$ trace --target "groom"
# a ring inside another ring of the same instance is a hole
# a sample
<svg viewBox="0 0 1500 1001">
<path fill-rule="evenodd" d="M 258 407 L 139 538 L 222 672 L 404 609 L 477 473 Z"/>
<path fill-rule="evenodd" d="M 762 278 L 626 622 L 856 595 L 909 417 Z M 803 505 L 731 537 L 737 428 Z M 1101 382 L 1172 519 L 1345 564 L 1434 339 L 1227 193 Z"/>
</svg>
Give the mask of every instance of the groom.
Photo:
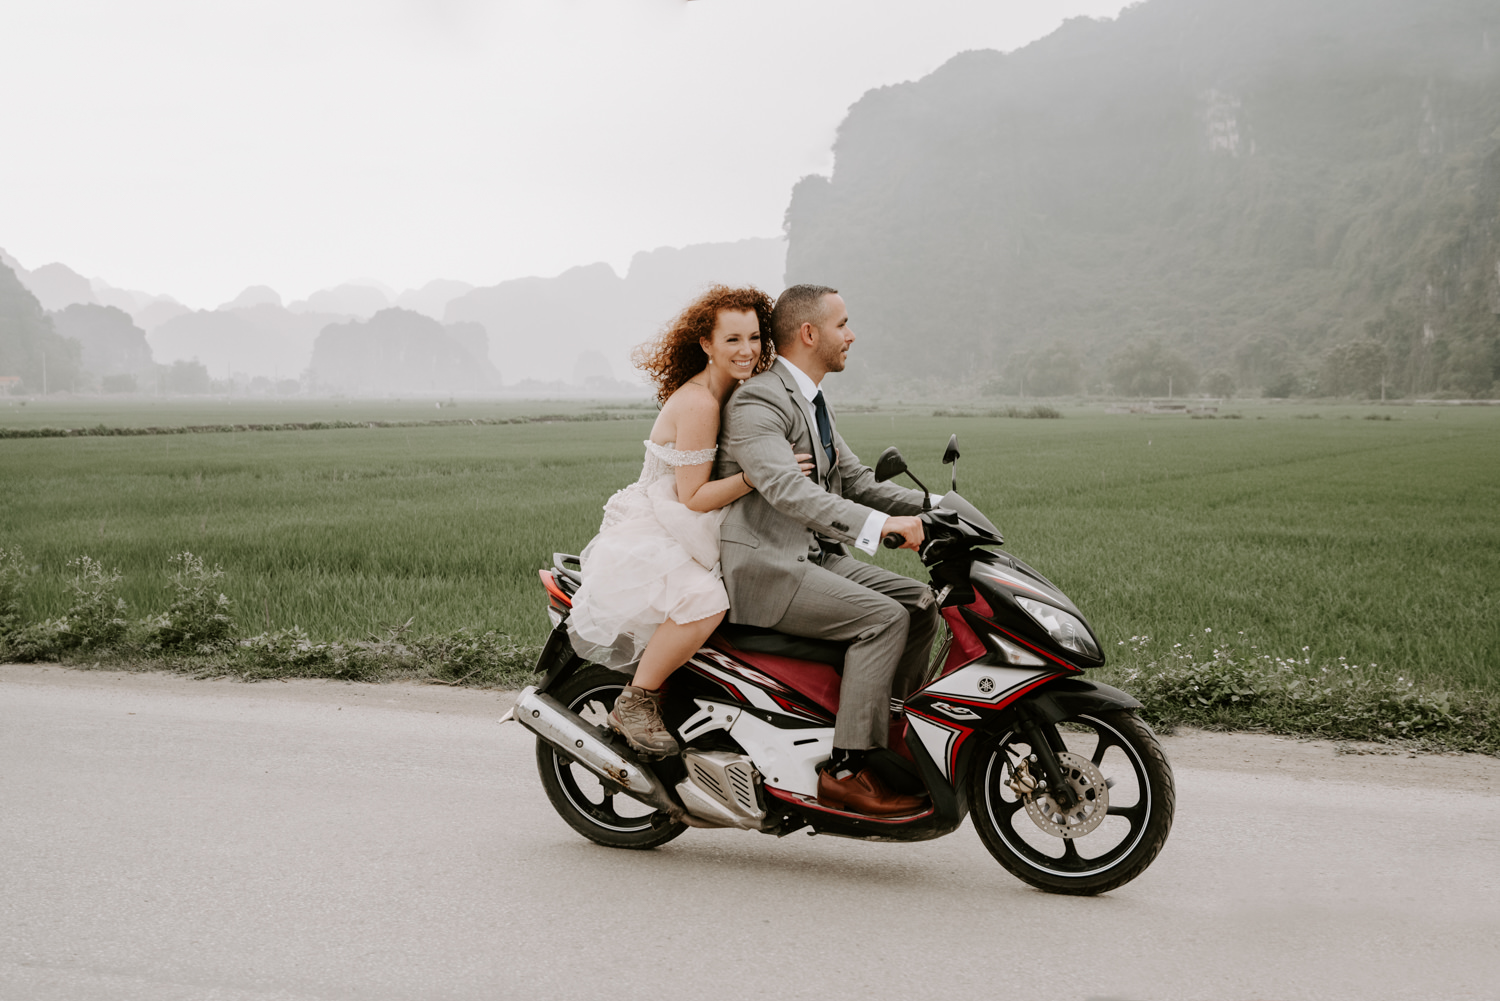
<svg viewBox="0 0 1500 1001">
<path fill-rule="evenodd" d="M 868 750 L 888 744 L 890 695 L 905 697 L 924 676 L 940 617 L 928 586 L 847 556 L 843 543 L 852 543 L 871 555 L 885 534 L 899 534 L 913 551 L 923 542 L 920 492 L 876 480 L 838 433 L 820 387 L 827 373 L 843 371 L 853 338 L 844 301 L 834 288 L 799 284 L 784 291 L 775 304 L 770 327 L 779 359 L 770 369 L 748 380 L 731 396 L 722 419 L 718 477 L 742 472 L 755 489 L 732 505 L 721 528 L 721 564 L 730 600 L 729 620 L 799 636 L 849 642 L 835 727 L 833 757 L 820 773 L 819 798 L 826 806 L 874 816 L 898 816 L 921 809 L 922 800 L 890 791 L 866 761 Z M 817 476 L 802 475 L 793 454 L 813 453 Z"/>
</svg>

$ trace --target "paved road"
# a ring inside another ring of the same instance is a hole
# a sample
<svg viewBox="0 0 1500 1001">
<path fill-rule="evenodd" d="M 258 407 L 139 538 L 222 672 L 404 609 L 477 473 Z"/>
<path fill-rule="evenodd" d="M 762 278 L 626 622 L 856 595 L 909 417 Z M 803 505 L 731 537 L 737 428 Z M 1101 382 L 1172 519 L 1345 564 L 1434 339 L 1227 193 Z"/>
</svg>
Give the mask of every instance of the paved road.
<svg viewBox="0 0 1500 1001">
<path fill-rule="evenodd" d="M 1137 882 L 1099 899 L 1058 898 L 1026 888 L 993 863 L 970 828 L 924 845 L 876 845 L 798 834 L 780 840 L 749 832 L 693 831 L 655 853 L 617 852 L 588 845 L 554 816 L 534 776 L 529 735 L 494 723 L 507 703 L 502 694 L 412 686 L 198 682 L 179 678 L 0 666 L 0 996 L 4 1001 L 595 998 L 1140 998 L 1497 998 L 1500 985 L 1500 761 L 1476 758 L 1348 757 L 1328 747 L 1257 737 L 1190 735 L 1166 741 L 1179 781 L 1178 819 L 1164 854 Z"/>
</svg>

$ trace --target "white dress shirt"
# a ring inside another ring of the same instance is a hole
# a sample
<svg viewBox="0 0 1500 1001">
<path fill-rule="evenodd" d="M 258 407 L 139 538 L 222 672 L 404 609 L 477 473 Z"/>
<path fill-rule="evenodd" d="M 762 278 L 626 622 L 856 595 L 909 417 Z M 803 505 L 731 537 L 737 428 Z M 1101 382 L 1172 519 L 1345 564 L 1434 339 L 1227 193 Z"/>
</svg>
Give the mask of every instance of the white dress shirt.
<svg viewBox="0 0 1500 1001">
<path fill-rule="evenodd" d="M 783 365 L 792 376 L 804 400 L 806 414 L 814 442 L 814 448 L 820 448 L 820 439 L 813 400 L 820 391 L 820 385 L 813 382 L 809 376 L 784 357 L 778 357 L 777 363 Z M 872 509 L 855 541 L 855 546 L 868 554 L 874 555 L 883 534 L 882 530 L 889 515 Z"/>
</svg>

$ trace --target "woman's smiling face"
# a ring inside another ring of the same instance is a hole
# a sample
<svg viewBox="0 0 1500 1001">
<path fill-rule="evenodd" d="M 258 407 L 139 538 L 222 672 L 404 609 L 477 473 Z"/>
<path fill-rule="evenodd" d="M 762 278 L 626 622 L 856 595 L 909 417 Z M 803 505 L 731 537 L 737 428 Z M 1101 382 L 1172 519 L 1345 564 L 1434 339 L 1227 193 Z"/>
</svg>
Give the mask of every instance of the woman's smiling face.
<svg viewBox="0 0 1500 1001">
<path fill-rule="evenodd" d="M 762 337 L 756 313 L 752 310 L 739 310 L 723 309 L 718 312 L 711 338 L 700 338 L 700 343 L 714 368 L 738 380 L 748 379 L 753 373 L 762 351 Z"/>
</svg>

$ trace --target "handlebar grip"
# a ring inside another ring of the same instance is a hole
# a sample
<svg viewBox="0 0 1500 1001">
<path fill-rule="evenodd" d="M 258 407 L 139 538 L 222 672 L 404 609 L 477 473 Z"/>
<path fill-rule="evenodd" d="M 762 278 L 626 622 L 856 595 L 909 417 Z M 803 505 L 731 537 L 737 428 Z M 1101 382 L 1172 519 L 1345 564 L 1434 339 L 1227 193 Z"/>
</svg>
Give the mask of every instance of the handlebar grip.
<svg viewBox="0 0 1500 1001">
<path fill-rule="evenodd" d="M 904 536 L 896 533 L 891 533 L 883 536 L 882 541 L 883 547 L 891 549 L 900 548 L 905 542 Z"/>
</svg>

